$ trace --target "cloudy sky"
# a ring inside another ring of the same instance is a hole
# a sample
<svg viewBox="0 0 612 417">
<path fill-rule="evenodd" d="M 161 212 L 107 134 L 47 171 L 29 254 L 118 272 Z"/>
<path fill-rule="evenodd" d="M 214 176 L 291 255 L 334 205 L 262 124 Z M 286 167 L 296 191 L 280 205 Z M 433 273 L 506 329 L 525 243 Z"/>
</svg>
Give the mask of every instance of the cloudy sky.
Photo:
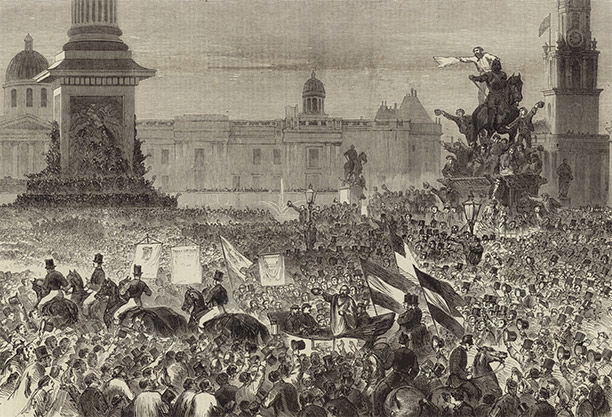
<svg viewBox="0 0 612 417">
<path fill-rule="evenodd" d="M 431 56 L 470 54 L 472 47 L 478 44 L 502 58 L 506 71 L 524 74 L 526 103 L 540 99 L 543 82 L 542 46 L 548 35 L 538 38 L 538 25 L 549 12 L 555 12 L 556 0 L 257 0 L 120 0 L 120 25 L 137 61 L 143 65 L 158 70 L 158 76 L 141 84 L 138 91 L 138 113 L 140 118 L 166 118 L 185 113 L 208 113 L 227 114 L 234 118 L 277 118 L 282 116 L 284 106 L 299 103 L 302 84 L 312 69 L 316 69 L 327 88 L 326 110 L 332 115 L 346 117 L 372 117 L 381 101 L 400 102 L 406 91 L 417 87 L 422 102 L 430 112 L 436 107 L 474 107 L 476 92 L 467 77 L 474 69 L 468 65 L 439 71 Z M 0 71 L 4 71 L 12 56 L 23 48 L 23 38 L 29 31 L 35 39 L 35 48 L 51 60 L 65 42 L 69 21 L 70 0 L 0 0 L 0 26 L 4 40 L 0 53 Z M 612 78 L 612 31 L 606 30 L 612 10 L 612 0 L 593 0 L 592 29 L 601 50 L 599 86 L 608 91 Z M 606 90 L 602 96 L 602 121 L 611 120 L 612 96 Z"/>
</svg>

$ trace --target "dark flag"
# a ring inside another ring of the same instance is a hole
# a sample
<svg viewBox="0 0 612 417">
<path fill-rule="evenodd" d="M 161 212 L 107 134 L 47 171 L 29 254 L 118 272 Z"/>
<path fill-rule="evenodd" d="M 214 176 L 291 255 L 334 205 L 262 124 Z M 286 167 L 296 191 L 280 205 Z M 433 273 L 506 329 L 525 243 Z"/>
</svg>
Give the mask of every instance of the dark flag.
<svg viewBox="0 0 612 417">
<path fill-rule="evenodd" d="M 541 37 L 546 31 L 550 29 L 551 25 L 551 14 L 548 15 L 548 16 L 544 18 L 544 19 L 541 23 L 539 29 L 539 37 Z"/>
<path fill-rule="evenodd" d="M 361 259 L 361 266 L 366 280 L 371 293 L 372 303 L 385 309 L 397 313 L 403 313 L 404 294 L 414 291 L 415 285 L 402 275 L 391 272 L 372 262 Z"/>
<path fill-rule="evenodd" d="M 464 320 L 462 315 L 457 309 L 458 306 L 464 306 L 465 302 L 461 296 L 455 292 L 453 288 L 446 282 L 439 280 L 420 270 L 415 265 L 414 269 L 420 284 L 423 289 L 428 307 L 433 320 L 447 329 L 459 338 L 463 336 L 464 332 Z"/>
</svg>

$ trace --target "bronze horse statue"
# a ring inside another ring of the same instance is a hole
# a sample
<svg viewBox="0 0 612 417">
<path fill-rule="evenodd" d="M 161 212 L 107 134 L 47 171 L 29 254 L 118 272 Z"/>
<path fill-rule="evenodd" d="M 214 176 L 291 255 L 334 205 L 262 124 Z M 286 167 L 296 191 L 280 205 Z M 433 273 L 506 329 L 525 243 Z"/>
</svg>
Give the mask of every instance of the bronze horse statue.
<svg viewBox="0 0 612 417">
<path fill-rule="evenodd" d="M 227 334 L 229 339 L 243 341 L 247 340 L 255 343 L 262 342 L 266 343 L 270 338 L 270 333 L 266 326 L 255 318 L 249 315 L 240 313 L 226 313 L 209 320 L 203 324 L 203 332 L 210 335 L 214 335 Z M 210 307 L 206 304 L 203 293 L 189 286 L 185 293 L 182 310 L 190 314 L 189 327 L 194 332 L 198 331 L 199 319 L 210 310 Z"/>
<path fill-rule="evenodd" d="M 500 102 L 496 109 L 494 117 L 490 121 L 489 110 L 486 102 L 476 108 L 472 115 L 472 121 L 473 127 L 471 142 L 475 144 L 482 130 L 486 129 L 487 135 L 487 139 L 490 139 L 495 132 L 502 134 L 509 134 L 509 142 L 512 143 L 517 133 L 517 126 L 507 129 L 507 126 L 519 116 L 519 110 L 518 105 L 523 99 L 522 91 L 523 83 L 520 73 L 508 78 L 506 90 L 504 95 L 505 99 Z"/>
<path fill-rule="evenodd" d="M 44 305 L 40 312 L 42 317 L 48 317 L 55 328 L 63 329 L 71 326 L 77 323 L 79 319 L 79 311 L 77 305 L 71 300 L 61 297 L 56 297 Z M 49 294 L 50 290 L 45 285 L 43 279 L 37 279 L 32 281 L 32 288 L 35 292 L 37 296 L 36 309 L 42 299 Z"/>
<path fill-rule="evenodd" d="M 137 323 L 141 323 L 147 333 L 153 334 L 164 337 L 177 336 L 188 333 L 187 321 L 182 315 L 167 307 L 157 307 L 145 308 L 137 307 L 130 309 L 120 315 L 119 320 L 122 326 L 132 327 Z M 103 315 L 103 323 L 110 329 L 113 325 L 113 315 L 120 307 L 129 301 L 120 294 L 118 285 L 110 279 L 106 278 L 100 290 L 95 297 L 99 299 L 107 298 L 108 302 Z"/>
</svg>

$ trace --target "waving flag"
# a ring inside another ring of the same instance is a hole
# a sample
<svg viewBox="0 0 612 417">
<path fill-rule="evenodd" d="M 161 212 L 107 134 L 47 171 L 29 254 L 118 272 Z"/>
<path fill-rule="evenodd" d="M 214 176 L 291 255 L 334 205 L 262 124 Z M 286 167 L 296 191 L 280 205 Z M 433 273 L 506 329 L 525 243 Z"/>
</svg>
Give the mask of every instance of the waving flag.
<svg viewBox="0 0 612 417">
<path fill-rule="evenodd" d="M 457 337 L 463 336 L 464 332 L 464 321 L 463 317 L 456 307 L 465 305 L 465 302 L 461 296 L 455 292 L 451 285 L 446 282 L 437 279 L 422 271 L 415 266 L 414 269 L 419 282 L 424 292 L 427 304 L 431 314 L 432 319 L 450 331 Z"/>
<path fill-rule="evenodd" d="M 220 238 L 225 259 L 228 271 L 230 271 L 236 276 L 237 276 L 243 280 L 246 278 L 244 274 L 241 270 L 244 268 L 249 268 L 253 263 L 238 251 L 228 240 L 221 236 Z"/>
<path fill-rule="evenodd" d="M 458 58 L 454 57 L 442 57 L 438 56 L 433 58 L 437 63 L 439 68 L 444 68 L 451 65 L 457 64 L 461 62 Z"/>
<path fill-rule="evenodd" d="M 545 32 L 551 28 L 551 14 L 548 15 L 548 16 L 544 18 L 540 25 L 539 30 L 539 37 L 541 37 Z"/>
<path fill-rule="evenodd" d="M 399 274 L 391 272 L 372 262 L 365 260 L 361 260 L 361 265 L 364 276 L 371 291 L 372 303 L 387 310 L 402 314 L 403 311 L 404 293 L 415 292 L 415 285 Z"/>
</svg>

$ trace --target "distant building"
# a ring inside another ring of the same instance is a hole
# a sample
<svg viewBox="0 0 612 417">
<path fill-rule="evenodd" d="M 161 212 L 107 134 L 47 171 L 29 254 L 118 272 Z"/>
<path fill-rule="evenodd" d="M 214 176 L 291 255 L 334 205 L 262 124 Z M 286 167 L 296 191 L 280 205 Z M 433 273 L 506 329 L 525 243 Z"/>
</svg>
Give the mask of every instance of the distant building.
<svg viewBox="0 0 612 417">
<path fill-rule="evenodd" d="M 599 99 L 602 89 L 598 88 L 598 56 L 597 43 L 590 30 L 591 0 L 559 0 L 557 9 L 558 23 L 557 46 L 548 45 L 544 47 L 548 86 L 544 93 L 545 109 L 545 121 L 537 125 L 538 140 L 536 145 L 543 145 L 545 150 L 543 155 L 544 173 L 550 182 L 540 190 L 555 197 L 558 195 L 557 168 L 565 158 L 572 169 L 574 180 L 570 185 L 569 196 L 573 206 L 588 204 L 605 206 L 609 199 L 610 151 L 609 136 L 600 134 Z"/>
<path fill-rule="evenodd" d="M 48 60 L 33 48 L 33 38 L 28 34 L 25 39 L 25 45 L 24 50 L 20 52 L 12 59 L 7 68 L 3 85 L 4 101 L 4 114 L 0 116 L 0 191 L 5 190 L 3 184 L 8 184 L 13 187 L 17 179 L 23 180 L 26 174 L 37 172 L 45 167 L 44 156 L 48 146 L 48 136 L 52 111 L 52 92 L 51 85 L 47 83 L 36 83 L 32 77 L 48 68 Z"/>
<path fill-rule="evenodd" d="M 150 176 L 155 177 L 155 184 L 167 192 L 206 190 L 278 190 L 282 177 L 286 190 L 304 189 L 310 185 L 319 190 L 334 190 L 338 188 L 343 177 L 344 153 L 353 144 L 358 152 L 366 152 L 368 160 L 364 171 L 368 188 L 386 183 L 401 184 L 405 186 L 440 176 L 441 124 L 430 117 L 420 102 L 414 89 L 405 96 L 400 106 L 392 109 L 381 107 L 374 119 L 345 119 L 331 116 L 325 113 L 325 86 L 313 73 L 303 87 L 301 113 L 296 105 L 285 108 L 285 118 L 276 120 L 233 120 L 221 115 L 186 115 L 167 120 L 142 120 L 137 123 L 138 137 L 144 141 L 143 151 L 149 154 Z"/>
</svg>

